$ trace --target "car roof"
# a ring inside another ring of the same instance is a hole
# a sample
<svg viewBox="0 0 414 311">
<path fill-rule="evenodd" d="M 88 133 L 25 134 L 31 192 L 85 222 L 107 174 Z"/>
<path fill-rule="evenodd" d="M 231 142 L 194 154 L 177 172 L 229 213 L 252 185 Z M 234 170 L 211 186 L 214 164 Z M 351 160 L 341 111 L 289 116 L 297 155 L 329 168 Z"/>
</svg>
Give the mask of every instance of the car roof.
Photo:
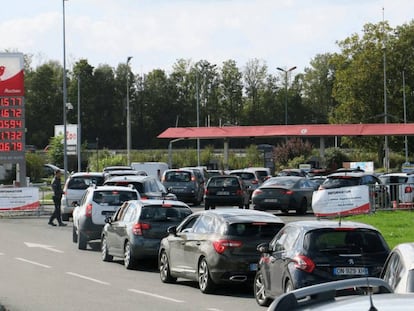
<svg viewBox="0 0 414 311">
<path fill-rule="evenodd" d="M 157 179 L 156 177 L 152 176 L 134 175 L 126 175 L 124 176 L 113 176 L 109 178 L 105 181 L 105 183 L 110 182 L 119 182 L 126 181 L 137 182 L 141 182 L 150 179 Z"/>
<path fill-rule="evenodd" d="M 144 206 L 161 205 L 168 205 L 185 207 L 190 208 L 187 204 L 181 201 L 175 200 L 168 200 L 152 199 L 149 199 L 145 200 L 133 200 L 129 201 L 140 205 L 144 207 Z"/>
<path fill-rule="evenodd" d="M 332 220 L 320 219 L 318 220 L 302 220 L 289 222 L 287 225 L 290 226 L 294 226 L 302 228 L 306 231 L 309 231 L 317 229 L 328 228 L 353 228 L 357 229 L 358 228 L 369 229 L 377 231 L 380 231 L 373 226 L 368 224 L 358 222 L 338 220 L 339 221 Z"/>
<path fill-rule="evenodd" d="M 95 186 L 97 187 L 92 186 L 90 187 L 94 187 L 94 191 L 114 191 L 112 190 L 125 191 L 138 192 L 138 191 L 132 188 L 127 187 L 123 186 L 118 186 L 105 185 L 101 186 Z"/>
<path fill-rule="evenodd" d="M 70 175 L 70 178 L 75 177 L 91 176 L 96 177 L 103 177 L 104 175 L 104 173 L 102 172 L 75 172 Z"/>
<path fill-rule="evenodd" d="M 378 301 L 378 297 L 391 297 L 387 295 L 394 292 L 389 284 L 382 279 L 373 277 L 365 277 L 363 278 L 353 278 L 335 281 L 327 282 L 297 289 L 282 295 L 275 299 L 268 309 L 274 311 L 312 310 L 361 310 L 368 311 L 370 304 L 370 297 L 367 295 L 352 295 L 348 296 L 341 301 L 342 297 L 337 300 L 335 298 L 337 295 L 338 291 L 356 287 L 361 289 L 369 287 L 375 288 L 375 291 L 382 294 L 372 295 L 374 305 L 381 306 L 382 311 L 383 304 Z M 342 302 L 347 300 L 351 301 L 358 300 L 363 304 L 358 303 L 355 309 L 347 308 L 341 308 Z M 362 309 L 360 305 L 368 307 Z M 414 294 L 411 299 L 414 301 Z"/>
<path fill-rule="evenodd" d="M 211 214 L 216 215 L 222 218 L 226 219 L 227 222 L 231 223 L 244 222 L 248 216 L 251 220 L 253 217 L 255 221 L 262 221 L 280 223 L 284 223 L 284 221 L 279 217 L 270 213 L 265 212 L 256 210 L 245 209 L 231 208 L 222 208 L 218 209 L 199 211 L 195 214 Z"/>
</svg>

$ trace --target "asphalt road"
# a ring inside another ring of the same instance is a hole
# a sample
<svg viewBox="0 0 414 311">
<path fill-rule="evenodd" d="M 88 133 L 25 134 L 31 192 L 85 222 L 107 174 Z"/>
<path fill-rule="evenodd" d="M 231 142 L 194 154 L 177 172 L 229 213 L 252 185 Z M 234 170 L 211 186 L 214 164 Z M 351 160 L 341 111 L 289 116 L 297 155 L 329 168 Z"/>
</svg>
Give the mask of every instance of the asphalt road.
<svg viewBox="0 0 414 311">
<path fill-rule="evenodd" d="M 256 304 L 251 288 L 229 287 L 220 288 L 217 293 L 210 295 L 202 294 L 195 283 L 180 279 L 177 284 L 164 284 L 160 281 L 156 263 L 152 261 L 146 262 L 136 270 L 130 271 L 124 268 L 122 261 L 110 263 L 103 262 L 100 257 L 99 243 L 92 243 L 85 252 L 78 249 L 72 241 L 72 223 L 68 222 L 68 227 L 52 227 L 47 225 L 49 208 L 44 208 L 44 215 L 34 216 L 0 218 L 0 303 L 9 311 L 84 310 L 178 310 L 182 311 L 191 310 L 225 311 L 229 310 L 265 310 Z M 299 216 L 291 215 L 281 217 L 287 221 L 306 218 L 311 219 L 313 215 Z M 195 206 L 194 210 L 204 209 Z"/>
</svg>

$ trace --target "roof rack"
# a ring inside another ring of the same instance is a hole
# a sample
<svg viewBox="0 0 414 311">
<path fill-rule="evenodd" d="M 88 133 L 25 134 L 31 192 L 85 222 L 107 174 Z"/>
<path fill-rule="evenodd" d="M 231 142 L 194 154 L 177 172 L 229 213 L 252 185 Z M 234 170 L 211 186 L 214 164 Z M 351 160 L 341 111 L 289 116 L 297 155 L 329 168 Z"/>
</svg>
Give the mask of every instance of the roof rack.
<svg viewBox="0 0 414 311">
<path fill-rule="evenodd" d="M 279 296 L 270 306 L 268 310 L 275 311 L 292 311 L 305 306 L 335 299 L 341 291 L 354 288 L 365 289 L 369 288 L 374 289 L 376 293 L 392 293 L 393 291 L 389 284 L 382 279 L 373 277 L 365 277 L 361 278 L 354 278 L 323 283 L 298 289 Z"/>
</svg>

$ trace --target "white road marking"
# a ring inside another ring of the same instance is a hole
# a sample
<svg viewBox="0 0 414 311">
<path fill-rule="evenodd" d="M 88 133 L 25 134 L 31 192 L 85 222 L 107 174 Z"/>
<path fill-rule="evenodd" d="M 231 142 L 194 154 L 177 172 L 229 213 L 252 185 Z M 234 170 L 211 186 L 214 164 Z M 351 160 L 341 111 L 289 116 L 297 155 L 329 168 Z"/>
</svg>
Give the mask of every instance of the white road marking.
<svg viewBox="0 0 414 311">
<path fill-rule="evenodd" d="M 110 285 L 110 283 L 102 281 L 92 278 L 86 276 L 71 272 L 66 272 L 66 274 L 81 278 L 87 280 L 104 285 Z"/>
<path fill-rule="evenodd" d="M 51 251 L 59 253 L 65 253 L 63 252 L 64 251 L 58 250 L 49 245 L 40 244 L 36 243 L 24 242 L 24 245 L 25 243 L 27 247 L 32 248 L 42 248 Z"/>
<path fill-rule="evenodd" d="M 207 310 L 212 311 L 222 311 L 222 309 L 212 308 L 207 308 Z"/>
<path fill-rule="evenodd" d="M 134 289 L 127 289 L 130 291 L 139 294 L 141 294 L 157 298 L 174 302 L 179 303 L 183 303 L 184 301 L 168 297 L 155 294 L 138 290 Z"/>
<path fill-rule="evenodd" d="M 16 257 L 15 259 L 19 260 L 20 261 L 21 261 L 35 265 L 46 268 L 51 268 L 51 266 L 46 265 L 32 261 L 22 258 Z"/>
</svg>

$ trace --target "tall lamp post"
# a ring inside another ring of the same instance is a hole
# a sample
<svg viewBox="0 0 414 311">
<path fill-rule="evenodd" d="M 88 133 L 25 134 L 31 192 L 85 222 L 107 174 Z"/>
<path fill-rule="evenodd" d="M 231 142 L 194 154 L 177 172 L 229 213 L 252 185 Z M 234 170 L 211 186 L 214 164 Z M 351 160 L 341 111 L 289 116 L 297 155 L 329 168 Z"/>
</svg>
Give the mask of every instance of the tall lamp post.
<svg viewBox="0 0 414 311">
<path fill-rule="evenodd" d="M 68 166 L 67 153 L 67 122 L 66 107 L 67 101 L 66 68 L 66 57 L 65 36 L 65 1 L 68 1 L 66 0 L 62 0 L 63 8 L 63 122 L 64 130 L 63 128 L 64 136 L 64 148 L 63 152 L 64 158 L 64 178 L 66 181 L 67 177 Z"/>
<path fill-rule="evenodd" d="M 126 104 L 127 120 L 126 124 L 127 138 L 127 165 L 130 165 L 130 161 L 131 139 L 131 132 L 130 113 L 129 94 L 129 63 L 133 56 L 129 56 L 126 63 L 127 67 L 127 74 L 126 93 Z"/>
<path fill-rule="evenodd" d="M 77 135 L 77 149 L 78 167 L 78 172 L 82 171 L 81 170 L 81 128 L 80 101 L 80 75 L 77 76 L 78 80 L 78 92 L 77 115 L 77 122 L 78 126 Z"/>
<path fill-rule="evenodd" d="M 287 111 L 288 97 L 288 73 L 296 69 L 298 67 L 294 66 L 287 70 L 285 70 L 279 67 L 277 67 L 277 70 L 282 71 L 285 75 L 285 125 L 289 124 L 288 123 L 288 115 Z"/>
</svg>

